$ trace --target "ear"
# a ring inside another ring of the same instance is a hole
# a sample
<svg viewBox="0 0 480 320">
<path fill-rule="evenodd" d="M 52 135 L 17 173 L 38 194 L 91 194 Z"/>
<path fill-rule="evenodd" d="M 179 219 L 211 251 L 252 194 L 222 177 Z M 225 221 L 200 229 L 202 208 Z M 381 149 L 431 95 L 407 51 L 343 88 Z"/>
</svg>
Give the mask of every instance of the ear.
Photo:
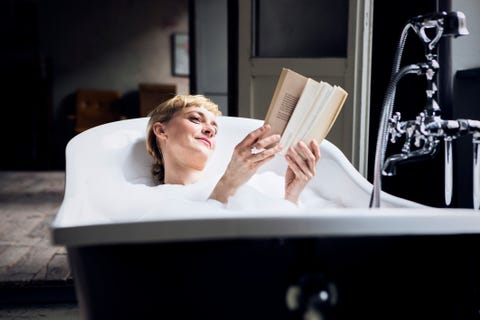
<svg viewBox="0 0 480 320">
<path fill-rule="evenodd" d="M 164 124 L 160 122 L 157 122 L 153 124 L 153 132 L 157 138 L 164 139 L 166 139 L 167 136 L 165 128 L 166 130 L 166 128 Z"/>
</svg>

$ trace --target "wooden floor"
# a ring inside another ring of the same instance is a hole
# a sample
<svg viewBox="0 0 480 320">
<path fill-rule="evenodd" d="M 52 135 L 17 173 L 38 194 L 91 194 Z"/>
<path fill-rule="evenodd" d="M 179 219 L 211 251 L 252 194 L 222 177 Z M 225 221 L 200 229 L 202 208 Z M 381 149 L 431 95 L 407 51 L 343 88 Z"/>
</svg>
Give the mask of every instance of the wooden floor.
<svg viewBox="0 0 480 320">
<path fill-rule="evenodd" d="M 18 172 L 0 171 L 0 283 L 23 283 L 57 281 L 69 281 L 71 278 L 65 248 L 51 245 L 49 227 L 63 199 L 65 172 Z"/>
<path fill-rule="evenodd" d="M 4 319 L 7 320 L 36 320 L 40 319 L 51 320 L 76 320 L 80 319 L 80 314 L 78 306 L 75 304 L 55 304 L 33 305 L 27 305 L 29 306 L 15 304 L 17 305 L 4 306 L 0 307 L 0 320 Z"/>
</svg>

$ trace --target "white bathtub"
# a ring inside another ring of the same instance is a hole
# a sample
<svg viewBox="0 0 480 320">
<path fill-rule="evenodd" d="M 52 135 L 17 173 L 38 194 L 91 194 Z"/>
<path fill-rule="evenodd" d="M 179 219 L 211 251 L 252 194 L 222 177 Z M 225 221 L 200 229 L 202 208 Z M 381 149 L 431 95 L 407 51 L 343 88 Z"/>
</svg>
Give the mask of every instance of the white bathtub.
<svg viewBox="0 0 480 320">
<path fill-rule="evenodd" d="M 147 117 L 110 123 L 91 129 L 77 136 L 68 144 L 66 152 L 67 161 L 65 198 L 52 225 L 53 243 L 67 247 L 83 319 L 126 318 L 209 319 L 295 319 L 304 311 L 301 306 L 297 311 L 289 310 L 285 302 L 286 291 L 307 275 L 320 275 L 335 285 L 338 296 L 331 307 L 337 318 L 402 319 L 465 319 L 474 318 L 479 306 L 480 277 L 475 270 L 480 270 L 477 255 L 479 244 L 480 216 L 472 210 L 430 208 L 382 193 L 382 208 L 367 209 L 372 185 L 359 174 L 338 149 L 326 140 L 322 143 L 317 175 L 311 183 L 318 195 L 348 207 L 342 208 L 309 208 L 301 210 L 251 210 L 219 211 L 202 207 L 197 210 L 166 210 L 154 219 L 141 220 L 142 205 L 120 191 L 135 190 L 149 184 L 150 159 L 145 150 L 144 140 Z M 217 152 L 207 170 L 211 172 L 223 172 L 234 146 L 249 132 L 263 124 L 258 120 L 220 116 Z M 282 174 L 285 169 L 285 162 L 279 156 L 263 168 Z M 118 217 L 106 216 L 103 208 L 116 208 L 124 212 Z M 97 204 L 104 194 L 107 203 Z M 128 210 L 124 210 L 126 203 L 135 205 Z M 325 311 L 324 318 L 332 315 Z"/>
</svg>

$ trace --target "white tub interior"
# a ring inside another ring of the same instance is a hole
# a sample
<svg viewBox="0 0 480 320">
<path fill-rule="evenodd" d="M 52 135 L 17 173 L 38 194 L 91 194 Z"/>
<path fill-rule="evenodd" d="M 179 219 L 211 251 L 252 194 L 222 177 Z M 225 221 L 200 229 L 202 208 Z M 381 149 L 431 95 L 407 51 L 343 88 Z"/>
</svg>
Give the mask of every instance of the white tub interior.
<svg viewBox="0 0 480 320">
<path fill-rule="evenodd" d="M 372 186 L 352 165 L 338 148 L 326 140 L 321 143 L 320 148 L 322 157 L 317 166 L 317 175 L 310 183 L 302 199 L 302 205 L 297 207 L 281 199 L 286 162 L 280 155 L 264 166 L 233 202 L 228 208 L 214 201 L 205 201 L 211 189 L 228 164 L 233 148 L 248 133 L 263 124 L 260 120 L 223 116 L 218 119 L 220 129 L 217 140 L 217 150 L 206 170 L 208 177 L 204 182 L 190 186 L 153 186 L 150 173 L 151 159 L 145 149 L 145 130 L 148 118 L 140 118 L 114 122 L 87 130 L 70 141 L 66 150 L 66 184 L 65 197 L 53 225 L 54 241 L 63 242 L 58 237 L 61 232 L 80 226 L 112 225 L 144 222 L 148 229 L 157 221 L 157 230 L 151 229 L 152 234 L 158 234 L 158 222 L 183 223 L 180 232 L 182 237 L 200 235 L 226 235 L 302 232 L 314 233 L 321 229 L 328 233 L 338 230 L 345 232 L 384 232 L 388 232 L 389 228 L 403 232 L 414 232 L 419 225 L 417 219 L 426 219 L 420 228 L 436 228 L 427 220 L 432 216 L 450 216 L 454 210 L 449 211 L 425 207 L 418 204 L 383 193 L 381 209 L 368 209 L 370 194 Z M 455 220 L 462 214 L 476 220 L 472 210 L 455 211 Z M 455 228 L 472 229 L 471 220 L 458 224 Z M 205 221 L 210 225 L 204 230 L 198 230 Z M 451 227 L 449 222 L 442 220 L 442 227 Z M 257 181 L 261 188 L 267 192 L 256 190 Z M 168 235 L 176 228 L 171 224 Z M 266 229 L 260 229 L 263 222 Z M 335 226 L 327 222 L 335 221 Z M 220 223 L 216 228 L 212 225 Z"/>
</svg>

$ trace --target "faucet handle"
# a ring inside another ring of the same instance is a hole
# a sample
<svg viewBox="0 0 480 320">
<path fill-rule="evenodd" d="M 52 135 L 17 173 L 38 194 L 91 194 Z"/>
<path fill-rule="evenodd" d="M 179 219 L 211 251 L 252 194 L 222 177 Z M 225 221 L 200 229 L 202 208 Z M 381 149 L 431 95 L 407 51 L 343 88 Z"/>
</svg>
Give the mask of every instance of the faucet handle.
<svg viewBox="0 0 480 320">
<path fill-rule="evenodd" d="M 426 141 L 428 133 L 426 129 L 425 120 L 425 114 L 426 113 L 422 112 L 416 117 L 415 124 L 414 142 L 414 146 L 418 148 L 422 146 L 422 142 Z"/>
<path fill-rule="evenodd" d="M 390 139 L 391 143 L 396 143 L 397 139 L 398 138 L 402 136 L 405 132 L 400 121 L 401 119 L 401 113 L 399 112 L 395 112 L 395 114 L 389 119 L 389 123 L 388 132 L 390 135 Z"/>
</svg>

